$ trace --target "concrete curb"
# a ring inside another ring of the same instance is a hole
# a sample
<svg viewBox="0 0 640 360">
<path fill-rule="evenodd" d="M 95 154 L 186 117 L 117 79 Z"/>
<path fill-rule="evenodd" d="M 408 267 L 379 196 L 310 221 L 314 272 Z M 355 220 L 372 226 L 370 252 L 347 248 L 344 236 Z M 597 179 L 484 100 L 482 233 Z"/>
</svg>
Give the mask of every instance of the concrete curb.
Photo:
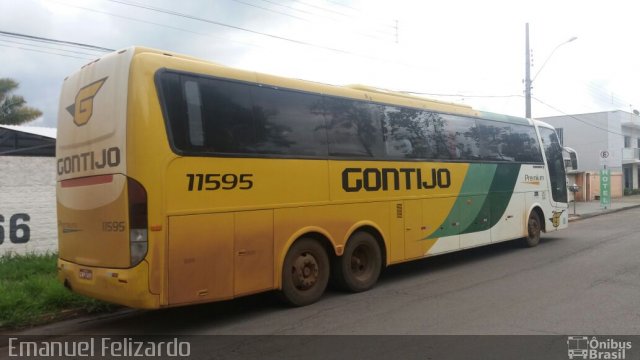
<svg viewBox="0 0 640 360">
<path fill-rule="evenodd" d="M 640 207 L 640 204 L 633 204 L 635 205 L 631 205 L 616 209 L 611 209 L 599 211 L 598 212 L 588 213 L 580 215 L 573 215 L 575 216 L 570 215 L 569 220 L 569 222 L 572 222 L 590 218 L 595 217 L 602 215 L 614 213 L 626 210 Z"/>
</svg>

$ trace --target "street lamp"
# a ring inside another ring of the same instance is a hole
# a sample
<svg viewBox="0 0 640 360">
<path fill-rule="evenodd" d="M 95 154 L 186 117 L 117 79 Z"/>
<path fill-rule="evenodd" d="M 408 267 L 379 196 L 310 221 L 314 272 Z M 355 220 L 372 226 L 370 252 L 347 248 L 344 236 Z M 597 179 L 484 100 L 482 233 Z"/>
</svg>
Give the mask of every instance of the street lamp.
<svg viewBox="0 0 640 360">
<path fill-rule="evenodd" d="M 529 25 L 530 24 L 526 23 L 526 53 L 525 76 L 525 94 L 526 118 L 531 118 L 531 84 L 535 80 L 547 63 L 552 56 L 558 48 L 577 39 L 575 36 L 557 45 L 552 51 L 538 71 L 537 71 L 532 80 L 530 74 L 530 67 L 531 69 L 530 60 L 529 35 Z"/>
</svg>

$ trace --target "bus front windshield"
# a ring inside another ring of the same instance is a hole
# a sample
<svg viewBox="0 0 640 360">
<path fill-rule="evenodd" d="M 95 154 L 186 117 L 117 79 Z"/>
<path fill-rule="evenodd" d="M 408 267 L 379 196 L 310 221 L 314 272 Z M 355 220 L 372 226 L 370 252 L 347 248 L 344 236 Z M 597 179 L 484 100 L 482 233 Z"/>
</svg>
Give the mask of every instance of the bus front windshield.
<svg viewBox="0 0 640 360">
<path fill-rule="evenodd" d="M 551 193 L 554 201 L 560 203 L 567 203 L 567 198 L 566 176 L 562 151 L 563 149 L 559 142 L 556 134 L 554 130 L 548 128 L 540 127 L 539 129 L 544 149 L 551 186 Z"/>
</svg>

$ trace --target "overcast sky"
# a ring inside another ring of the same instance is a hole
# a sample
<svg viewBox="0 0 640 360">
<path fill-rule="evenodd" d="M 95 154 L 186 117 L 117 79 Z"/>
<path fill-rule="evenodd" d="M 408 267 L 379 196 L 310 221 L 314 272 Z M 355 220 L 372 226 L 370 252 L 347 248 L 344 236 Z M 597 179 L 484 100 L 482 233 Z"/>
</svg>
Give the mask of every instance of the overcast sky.
<svg viewBox="0 0 640 360">
<path fill-rule="evenodd" d="M 436 1 L 284 0 L 0 0 L 0 31 L 93 45 L 113 49 L 142 45 L 195 56 L 233 67 L 340 85 L 357 83 L 394 90 L 446 95 L 439 99 L 468 104 L 478 109 L 519 116 L 524 116 L 525 23 L 530 23 L 530 40 L 533 57 L 532 78 L 537 74 L 533 86 L 533 117 L 615 110 L 630 111 L 640 107 L 639 15 L 632 1 L 553 1 L 442 0 Z M 102 53 L 0 35 L 0 78 L 9 77 L 21 83 L 17 94 L 25 96 L 29 104 L 43 110 L 44 117 L 29 125 L 56 127 L 59 93 L 63 79 Z M 577 40 L 560 45 L 574 36 Z"/>
</svg>

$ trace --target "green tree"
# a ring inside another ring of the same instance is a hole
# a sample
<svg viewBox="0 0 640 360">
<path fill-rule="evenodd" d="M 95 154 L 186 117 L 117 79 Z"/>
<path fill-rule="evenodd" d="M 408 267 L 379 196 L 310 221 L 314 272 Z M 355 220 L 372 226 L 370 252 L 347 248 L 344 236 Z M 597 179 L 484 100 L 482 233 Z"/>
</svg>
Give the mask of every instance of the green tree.
<svg viewBox="0 0 640 360">
<path fill-rule="evenodd" d="M 18 88 L 18 83 L 12 79 L 6 78 L 0 78 L 0 124 L 7 125 L 19 125 L 33 120 L 41 116 L 42 112 L 35 108 L 25 106 L 26 101 L 22 96 L 9 94 L 14 90 Z"/>
</svg>

